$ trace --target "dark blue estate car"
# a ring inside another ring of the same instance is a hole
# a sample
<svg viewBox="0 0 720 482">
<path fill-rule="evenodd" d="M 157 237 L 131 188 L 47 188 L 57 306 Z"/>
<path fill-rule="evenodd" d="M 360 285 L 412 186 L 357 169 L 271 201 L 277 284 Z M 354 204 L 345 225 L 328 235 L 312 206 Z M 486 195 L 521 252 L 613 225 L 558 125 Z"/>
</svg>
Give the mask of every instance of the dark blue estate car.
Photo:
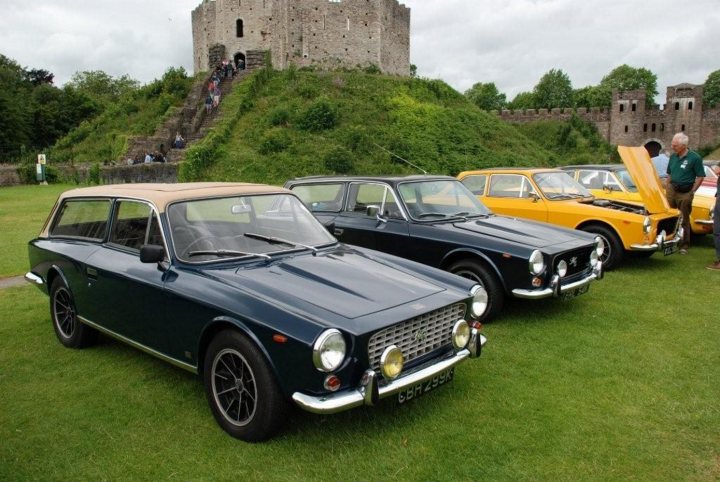
<svg viewBox="0 0 720 482">
<path fill-rule="evenodd" d="M 500 311 L 506 296 L 535 299 L 557 296 L 570 297 L 586 292 L 591 282 L 602 277 L 602 263 L 598 260 L 603 250 L 601 241 L 592 234 L 542 223 L 495 215 L 487 208 L 457 179 L 445 176 L 370 177 L 316 176 L 288 181 L 285 186 L 297 194 L 321 222 L 341 241 L 403 257 L 466 277 L 482 285 L 488 293 L 488 307 L 481 320 L 490 319 Z"/>
<path fill-rule="evenodd" d="M 341 244 L 323 228 L 295 195 L 282 188 L 248 184 L 198 183 L 190 184 L 134 184 L 76 189 L 61 195 L 40 235 L 29 243 L 30 269 L 25 278 L 49 294 L 51 320 L 60 343 L 76 349 L 91 345 L 99 331 L 201 376 L 209 404 L 218 423 L 231 435 L 250 442 L 266 439 L 283 425 L 290 402 L 315 413 L 333 413 L 394 396 L 400 404 L 453 379 L 455 364 L 479 356 L 485 341 L 478 320 L 486 308 L 487 294 L 478 284 L 423 265 L 378 252 Z"/>
</svg>

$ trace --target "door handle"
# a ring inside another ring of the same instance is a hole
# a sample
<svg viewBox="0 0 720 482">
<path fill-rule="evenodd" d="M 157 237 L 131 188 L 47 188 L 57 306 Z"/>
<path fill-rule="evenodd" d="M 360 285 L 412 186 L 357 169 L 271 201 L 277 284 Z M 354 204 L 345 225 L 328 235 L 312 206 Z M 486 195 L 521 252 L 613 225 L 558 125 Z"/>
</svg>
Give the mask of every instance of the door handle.
<svg viewBox="0 0 720 482">
<path fill-rule="evenodd" d="M 97 270 L 93 268 L 89 267 L 86 267 L 86 272 L 88 276 L 88 278 L 95 280 L 97 279 Z"/>
<path fill-rule="evenodd" d="M 336 228 L 333 230 L 333 234 L 336 236 L 341 236 L 343 234 L 344 230 L 340 228 Z"/>
</svg>

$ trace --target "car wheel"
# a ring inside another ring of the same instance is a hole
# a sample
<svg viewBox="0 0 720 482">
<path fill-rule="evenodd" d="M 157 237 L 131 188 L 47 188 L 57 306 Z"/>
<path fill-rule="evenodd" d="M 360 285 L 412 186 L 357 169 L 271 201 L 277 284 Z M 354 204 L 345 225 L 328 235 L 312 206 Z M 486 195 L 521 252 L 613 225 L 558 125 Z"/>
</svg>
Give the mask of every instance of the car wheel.
<svg viewBox="0 0 720 482">
<path fill-rule="evenodd" d="M 479 319 L 481 321 L 488 321 L 496 316 L 502 308 L 505 296 L 504 291 L 500 283 L 495 274 L 488 269 L 484 264 L 472 259 L 464 259 L 450 265 L 448 269 L 451 273 L 470 279 L 483 286 L 487 293 L 488 297 L 488 305 L 486 311 Z"/>
<path fill-rule="evenodd" d="M 204 362 L 203 378 L 207 398 L 216 421 L 230 435 L 248 442 L 256 442 L 266 440 L 274 434 L 286 418 L 288 402 L 284 397 L 266 360 L 255 344 L 237 331 L 225 330 L 215 336 L 208 347 Z"/>
<path fill-rule="evenodd" d="M 600 258 L 603 264 L 603 270 L 608 271 L 615 268 L 621 261 L 623 259 L 624 253 L 623 245 L 617 235 L 610 229 L 603 226 L 595 225 L 590 225 L 581 229 L 583 231 L 595 234 L 601 237 L 605 245 L 605 250 L 603 254 Z"/>
<path fill-rule="evenodd" d="M 97 331 L 90 327 L 80 322 L 78 318 L 73 296 L 63 280 L 58 277 L 52 282 L 50 292 L 50 309 L 54 330 L 60 342 L 65 346 L 71 348 L 82 348 L 90 345 L 95 342 L 97 335 Z"/>
</svg>

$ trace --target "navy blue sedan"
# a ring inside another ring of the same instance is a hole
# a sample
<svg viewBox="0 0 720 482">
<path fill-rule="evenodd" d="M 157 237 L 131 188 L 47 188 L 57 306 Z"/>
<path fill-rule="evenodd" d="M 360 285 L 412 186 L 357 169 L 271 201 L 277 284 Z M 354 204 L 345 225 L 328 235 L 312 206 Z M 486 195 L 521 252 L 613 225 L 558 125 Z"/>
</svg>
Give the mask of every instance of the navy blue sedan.
<svg viewBox="0 0 720 482">
<path fill-rule="evenodd" d="M 101 332 L 201 376 L 212 413 L 221 427 L 234 437 L 253 442 L 269 438 L 281 427 L 292 404 L 314 413 L 332 413 L 394 397 L 401 404 L 454 379 L 456 364 L 479 355 L 485 340 L 478 320 L 487 308 L 487 292 L 478 284 L 433 268 L 379 252 L 339 244 L 292 193 L 282 188 L 240 183 L 197 183 L 193 184 L 135 184 L 76 189 L 61 195 L 40 235 L 29 243 L 30 270 L 25 277 L 49 295 L 51 320 L 58 340 L 69 349 L 90 346 Z"/>
<path fill-rule="evenodd" d="M 288 181 L 285 186 L 296 193 L 316 216 L 337 238 L 346 243 L 375 249 L 449 271 L 481 284 L 488 293 L 488 307 L 481 320 L 489 320 L 499 313 L 507 297 L 534 299 L 553 297 L 569 298 L 587 292 L 591 282 L 602 277 L 602 264 L 599 258 L 604 250 L 601 240 L 595 235 L 542 223 L 496 215 L 486 207 L 457 179 L 445 176 L 370 177 L 366 176 L 316 176 Z"/>
</svg>

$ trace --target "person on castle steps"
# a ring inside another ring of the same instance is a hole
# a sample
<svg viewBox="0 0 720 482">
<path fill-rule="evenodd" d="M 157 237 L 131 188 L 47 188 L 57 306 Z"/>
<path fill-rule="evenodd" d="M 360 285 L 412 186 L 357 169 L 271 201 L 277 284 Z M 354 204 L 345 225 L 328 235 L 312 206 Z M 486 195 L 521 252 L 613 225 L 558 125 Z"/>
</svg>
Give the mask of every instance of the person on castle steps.
<svg viewBox="0 0 720 482">
<path fill-rule="evenodd" d="M 682 218 L 683 236 L 680 247 L 680 254 L 686 254 L 690 244 L 691 231 L 690 226 L 690 214 L 695 191 L 698 189 L 704 177 L 704 170 L 702 158 L 695 152 L 688 149 L 689 137 L 681 132 L 674 135 L 671 144 L 673 153 L 670 157 L 667 168 L 666 189 L 666 197 L 671 207 L 680 210 Z"/>
<path fill-rule="evenodd" d="M 715 201 L 713 213 L 713 232 L 716 260 L 714 262 L 707 266 L 707 269 L 720 271 L 720 162 L 719 162 L 711 168 L 718 176 L 717 183 L 717 187 L 715 195 Z"/>
</svg>

